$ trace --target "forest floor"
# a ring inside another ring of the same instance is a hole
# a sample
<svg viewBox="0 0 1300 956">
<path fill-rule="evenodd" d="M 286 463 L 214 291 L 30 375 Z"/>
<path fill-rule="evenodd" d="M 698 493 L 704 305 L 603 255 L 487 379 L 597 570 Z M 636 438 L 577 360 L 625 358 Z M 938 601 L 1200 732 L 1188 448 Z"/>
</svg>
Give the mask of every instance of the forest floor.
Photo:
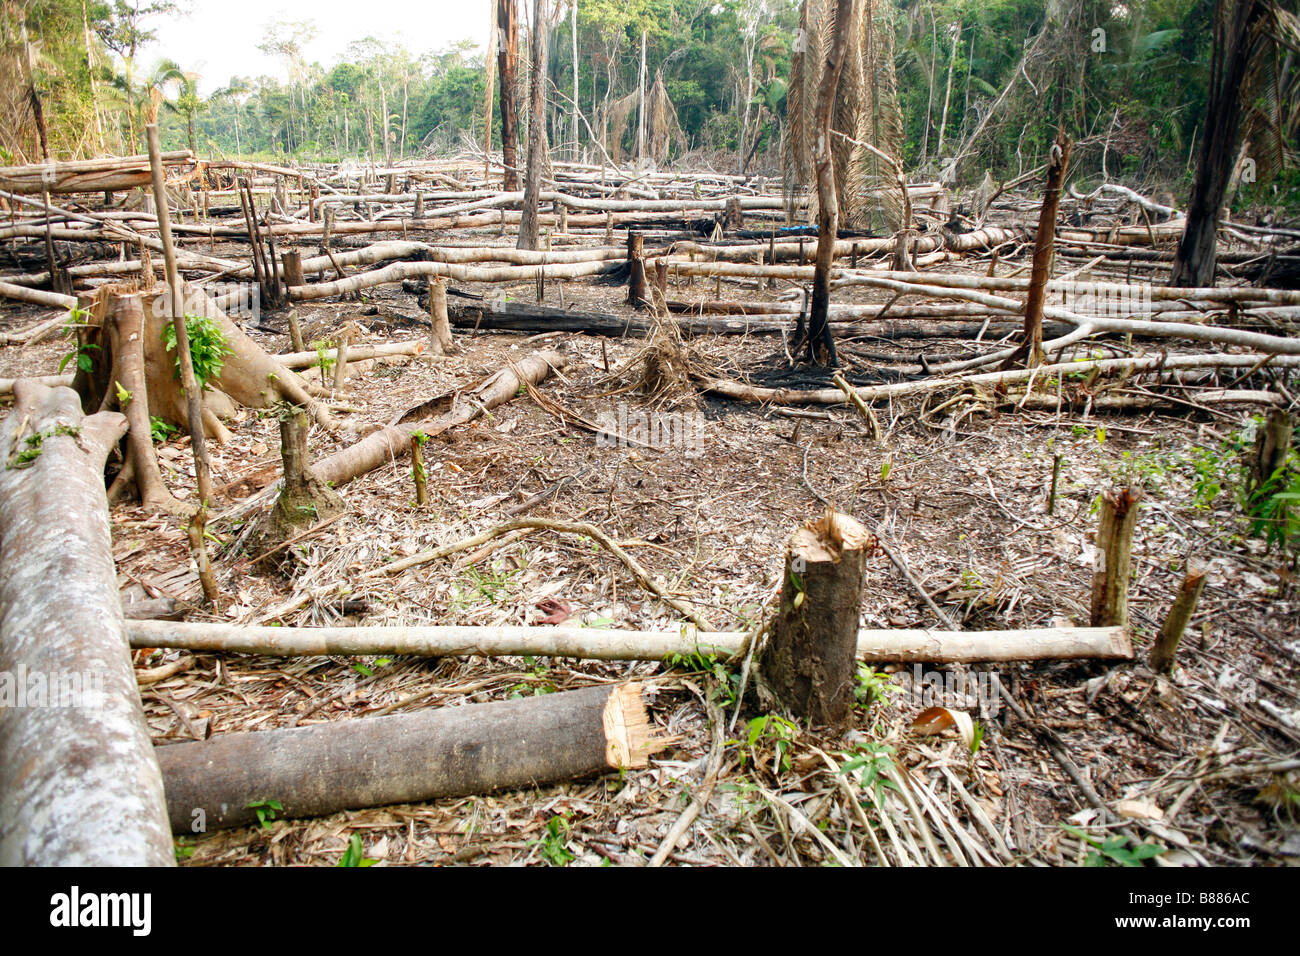
<svg viewBox="0 0 1300 956">
<path fill-rule="evenodd" d="M 837 407 L 808 416 L 676 390 L 668 395 L 606 394 L 634 380 L 646 340 L 456 332 L 457 355 L 359 364 L 345 386 L 355 427 L 390 420 L 433 396 L 470 386 L 536 347 L 562 348 L 571 364 L 539 387 L 546 397 L 593 420 L 603 413 L 701 415 L 702 441 L 664 451 L 611 446 L 521 396 L 424 447 L 432 500 L 416 507 L 409 461 L 386 465 L 345 486 L 345 516 L 294 545 L 291 574 L 257 571 L 236 544 L 279 469 L 276 419 L 243 411 L 226 446 L 211 448 L 219 501 L 209 525 L 222 598 L 215 619 L 250 624 L 313 588 L 324 594 L 274 618 L 284 624 L 582 624 L 623 628 L 669 628 L 678 618 L 592 542 L 542 531 L 391 577 L 358 581 L 361 572 L 502 523 L 509 507 L 554 488 L 528 515 L 593 523 L 624 544 L 647 570 L 721 629 L 749 628 L 779 580 L 786 538 L 829 504 L 860 519 L 898 554 L 932 599 L 967 630 L 1087 625 L 1098 494 L 1118 483 L 1142 488 L 1130 603 L 1136 663 L 1040 662 L 993 667 L 1034 726 L 983 698 L 944 702 L 978 719 L 983 736 L 974 752 L 951 732 L 924 737 L 910 727 L 923 705 L 913 666 L 864 667 L 854 728 L 840 736 L 762 719 L 749 695 L 732 730 L 710 729 L 706 698 L 732 719 L 738 670 L 715 661 L 618 663 L 524 658 L 275 658 L 164 651 L 136 655 L 141 669 L 192 656 L 188 670 L 141 689 L 156 744 L 431 707 L 448 707 L 633 679 L 644 683 L 653 723 L 679 740 L 642 769 L 537 789 L 364 810 L 179 838 L 178 858 L 189 865 L 336 864 L 359 833 L 365 857 L 383 864 L 634 864 L 649 858 L 702 783 L 715 733 L 723 736 L 722 768 L 708 804 L 668 859 L 679 864 L 1042 864 L 1121 863 L 1141 842 L 1160 845 L 1160 864 L 1294 864 L 1300 860 L 1300 786 L 1293 768 L 1300 745 L 1300 595 L 1293 564 L 1252 535 L 1234 495 L 1237 455 L 1252 427 L 1248 412 L 1091 415 L 1036 411 L 968 418 L 950 430 L 922 415 L 915 399 L 879 411 L 887 437 L 873 442 L 856 412 Z M 122 505 L 113 509 L 114 553 L 124 595 L 200 597 L 184 534 L 174 521 Z M 414 297 L 389 288 L 357 302 L 300 307 L 306 339 L 329 339 L 345 320 L 359 322 L 365 343 L 425 338 Z M 892 562 L 879 552 L 870 560 L 861 618 L 865 627 L 943 627 Z M 1158 677 L 1141 664 L 1191 560 L 1209 565 L 1208 583 L 1171 678 Z M 700 363 L 759 383 L 781 377 L 787 364 L 778 338 L 695 338 L 684 343 Z M 966 342 L 848 343 L 845 325 L 840 345 L 857 382 L 877 376 L 882 349 L 914 357 L 923 347 L 956 354 Z M 0 377 L 54 373 L 67 344 L 0 349 Z M 1040 735 L 1050 731 L 1124 824 L 1107 824 L 1051 756 Z M 623 289 L 567 283 L 566 303 L 628 315 Z M 159 452 L 172 490 L 193 497 L 188 441 L 171 439 Z M 351 426 L 337 437 L 312 429 L 311 454 L 317 459 L 356 438 Z M 750 283 L 723 283 L 724 298 L 764 298 Z M 268 352 L 288 351 L 288 338 L 249 330 Z M 35 311 L 0 313 L 5 329 L 31 324 Z M 1058 501 L 1047 511 L 1055 455 L 1061 456 Z M 504 291 L 532 302 L 532 284 Z"/>
</svg>

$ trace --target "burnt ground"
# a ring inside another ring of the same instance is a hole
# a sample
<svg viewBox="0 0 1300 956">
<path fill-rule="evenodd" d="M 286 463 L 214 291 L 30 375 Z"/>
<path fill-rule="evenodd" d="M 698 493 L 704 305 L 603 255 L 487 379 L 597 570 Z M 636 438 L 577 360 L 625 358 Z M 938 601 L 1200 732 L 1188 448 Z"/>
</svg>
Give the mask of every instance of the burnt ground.
<svg viewBox="0 0 1300 956">
<path fill-rule="evenodd" d="M 1252 535 L 1233 494 L 1233 469 L 1250 413 L 1173 409 L 1109 416 L 1036 411 L 967 417 L 950 429 L 910 399 L 878 410 L 888 436 L 877 445 L 854 413 L 838 406 L 802 414 L 677 391 L 651 399 L 634 391 L 597 398 L 637 377 L 645 340 L 455 332 L 462 351 L 448 358 L 365 362 L 348 378 L 344 435 L 311 431 L 311 454 L 318 458 L 434 395 L 469 386 L 538 346 L 564 349 L 570 367 L 540 387 L 546 397 L 589 418 L 618 410 L 700 411 L 706 424 L 699 454 L 607 446 L 523 396 L 425 446 L 432 501 L 416 508 L 408 460 L 381 468 L 344 487 L 348 514 L 295 546 L 292 575 L 258 572 L 237 545 L 279 471 L 276 421 L 244 410 L 226 447 L 213 447 L 214 484 L 225 489 L 210 525 L 223 601 L 211 617 L 196 609 L 188 619 L 253 623 L 313 588 L 324 594 L 272 619 L 288 624 L 527 624 L 568 612 L 570 621 L 624 628 L 666 627 L 678 618 L 593 543 L 540 531 L 493 549 L 362 582 L 357 575 L 431 546 L 454 542 L 506 520 L 506 509 L 562 482 L 559 491 L 527 514 L 594 523 L 623 544 L 661 582 L 722 629 L 749 628 L 779 579 L 785 538 L 830 503 L 878 531 L 934 600 L 969 630 L 1087 624 L 1097 495 L 1116 482 L 1143 487 L 1130 604 L 1138 663 L 1009 663 L 996 669 L 1034 725 L 971 700 L 947 702 L 978 720 L 983 736 L 974 754 L 953 732 L 923 737 L 909 728 L 923 706 L 911 688 L 912 667 L 883 666 L 862 681 L 864 703 L 848 735 L 747 723 L 760 715 L 751 694 L 724 748 L 719 785 L 669 861 L 697 865 L 871 862 L 1080 864 L 1109 836 L 1163 846 L 1156 864 L 1293 865 L 1300 856 L 1298 752 L 1300 748 L 1300 600 L 1293 563 Z M 650 857 L 702 782 L 712 739 L 704 698 L 716 698 L 731 718 L 737 668 L 541 659 L 272 658 L 162 651 L 136 657 L 141 671 L 191 657 L 188 669 L 141 689 L 155 743 L 432 707 L 449 707 L 629 679 L 645 682 L 653 722 L 680 740 L 643 770 L 532 790 L 357 811 L 178 839 L 178 858 L 188 865 L 337 864 L 353 833 L 379 864 L 632 864 Z M 200 594 L 183 533 L 173 520 L 121 505 L 113 510 L 115 556 L 124 592 L 194 601 Z M 307 339 L 326 339 L 347 318 L 359 321 L 366 343 L 424 337 L 402 319 L 421 314 L 412 296 L 390 289 L 367 292 L 366 301 L 300 307 Z M 1158 678 L 1141 663 L 1190 561 L 1209 562 L 1208 584 L 1171 679 Z M 866 627 L 939 627 L 939 622 L 891 561 L 879 552 L 870 561 L 861 619 Z M 786 377 L 779 338 L 704 337 L 686 342 L 697 364 L 760 383 Z M 857 381 L 881 376 L 881 354 L 963 354 L 969 343 L 863 342 L 843 348 Z M 54 373 L 66 344 L 0 349 L 0 377 Z M 1072 762 L 1125 823 L 1106 825 L 1043 744 L 1044 730 L 1057 734 Z M 624 290 L 569 282 L 564 302 L 623 313 Z M 193 494 L 187 446 L 174 439 L 160 450 L 168 481 L 178 495 Z M 7 308 L 0 316 L 6 330 L 32 325 L 40 310 Z M 1046 513 L 1054 455 L 1062 460 L 1056 512 Z M 723 283 L 724 298 L 761 298 L 750 283 Z M 268 351 L 288 351 L 288 336 L 251 331 Z M 682 298 L 712 293 L 713 282 L 673 292 Z M 506 293 L 532 301 L 531 284 Z"/>
</svg>

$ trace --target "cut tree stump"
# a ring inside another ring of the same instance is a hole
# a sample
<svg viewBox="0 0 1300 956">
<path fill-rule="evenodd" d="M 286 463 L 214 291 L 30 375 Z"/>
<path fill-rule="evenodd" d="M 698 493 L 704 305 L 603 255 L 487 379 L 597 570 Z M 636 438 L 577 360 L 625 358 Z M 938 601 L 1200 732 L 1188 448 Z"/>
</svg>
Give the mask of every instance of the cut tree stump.
<svg viewBox="0 0 1300 956">
<path fill-rule="evenodd" d="M 274 550 L 299 534 L 306 528 L 335 517 L 347 509 L 342 497 L 314 473 L 309 464 L 307 437 L 310 423 L 306 411 L 296 406 L 287 406 L 280 412 L 280 424 L 283 482 L 280 493 L 260 532 L 254 535 L 250 547 L 252 555 Z M 277 565 L 293 558 L 292 550 L 285 550 L 265 559 Z"/>
<path fill-rule="evenodd" d="M 644 237 L 637 232 L 629 231 L 627 238 L 627 266 L 629 271 L 627 303 L 639 309 L 646 306 L 646 276 L 643 250 L 644 246 Z"/>
<path fill-rule="evenodd" d="M 1206 568 L 1195 568 L 1189 570 L 1183 581 L 1173 604 L 1162 626 L 1150 655 L 1149 664 L 1152 670 L 1166 674 L 1172 670 L 1177 649 L 1187 625 L 1194 613 L 1205 583 Z"/>
<path fill-rule="evenodd" d="M 447 289 L 447 280 L 442 277 L 434 277 L 429 280 L 429 308 L 431 327 L 429 346 L 431 356 L 452 353 L 455 349 L 448 318 Z"/>
<path fill-rule="evenodd" d="M 128 651 L 114 565 L 103 474 L 107 454 L 127 429 L 126 417 L 110 411 L 85 417 L 75 392 L 20 380 L 15 387 L 16 406 L 0 430 L 0 594 L 0 865 L 167 866 L 176 862 L 168 830 L 163 790 Z"/>
<path fill-rule="evenodd" d="M 1128 626 L 1128 592 L 1131 569 L 1132 538 L 1136 524 L 1140 494 L 1132 488 L 1122 489 L 1115 487 L 1102 495 L 1100 520 L 1096 543 L 1097 551 L 1091 598 L 1090 622 L 1094 627 Z"/>
<path fill-rule="evenodd" d="M 234 416 L 237 403 L 252 408 L 270 408 L 282 400 L 308 408 L 319 425 L 332 431 L 339 427 L 325 405 L 314 400 L 303 380 L 264 350 L 227 317 L 198 286 L 186 286 L 186 314 L 198 314 L 210 319 L 221 333 L 229 350 L 220 372 L 209 381 L 203 396 L 203 418 L 205 434 L 222 443 L 230 436 L 221 419 Z M 188 405 L 176 372 L 176 354 L 163 348 L 163 327 L 171 325 L 170 306 L 165 286 L 137 294 L 143 312 L 143 351 L 150 414 L 188 431 Z M 136 295 L 133 288 L 105 286 L 81 301 L 87 314 L 78 330 L 77 346 L 90 360 L 90 371 L 78 367 L 73 387 L 80 393 L 86 413 L 96 411 L 113 392 L 113 351 L 108 329 L 113 323 L 107 317 L 125 305 L 119 300 Z"/>
<path fill-rule="evenodd" d="M 178 834 L 257 823 L 256 805 L 273 800 L 282 805 L 279 817 L 319 816 L 345 810 L 533 787 L 619 769 L 646 767 L 648 756 L 673 741 L 654 737 L 638 684 L 622 684 L 469 706 L 428 709 L 408 714 L 336 721 L 312 726 L 227 735 L 157 748 L 173 831 Z"/>
<path fill-rule="evenodd" d="M 877 545 L 874 536 L 852 517 L 827 510 L 823 517 L 795 531 L 787 547 L 784 584 L 772 636 L 760 670 L 784 707 L 818 725 L 843 726 L 852 710 L 859 613 L 867 557 Z"/>
</svg>

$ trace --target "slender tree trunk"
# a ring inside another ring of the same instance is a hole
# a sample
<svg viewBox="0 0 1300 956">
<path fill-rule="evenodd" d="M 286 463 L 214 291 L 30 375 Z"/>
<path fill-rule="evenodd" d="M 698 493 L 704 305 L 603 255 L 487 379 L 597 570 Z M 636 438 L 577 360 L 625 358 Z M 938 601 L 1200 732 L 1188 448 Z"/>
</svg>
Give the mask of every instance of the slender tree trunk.
<svg viewBox="0 0 1300 956">
<path fill-rule="evenodd" d="M 98 83 L 94 72 L 95 66 L 88 22 L 88 16 L 86 0 L 82 0 L 83 26 L 83 36 L 87 60 L 87 67 L 90 74 L 90 86 L 92 110 L 94 117 L 98 143 L 101 151 L 105 150 L 104 134 L 98 96 Z"/>
<path fill-rule="evenodd" d="M 932 119 L 932 110 L 934 94 L 934 80 L 938 46 L 937 41 L 937 21 L 931 3 L 930 10 L 932 25 L 932 52 L 928 80 L 927 106 L 920 150 L 920 164 L 924 165 L 928 155 L 928 146 L 929 136 Z"/>
<path fill-rule="evenodd" d="M 24 80 L 28 88 L 28 95 L 37 131 L 42 160 L 46 163 L 50 161 L 46 124 L 42 104 L 35 82 L 34 67 L 31 44 L 28 37 L 25 21 L 21 29 L 21 36 L 24 52 Z"/>
<path fill-rule="evenodd" d="M 531 44 L 532 76 L 529 121 L 527 166 L 522 215 L 517 249 L 536 250 L 539 244 L 538 225 L 538 205 L 541 182 L 541 170 L 545 160 L 546 139 L 545 106 L 545 86 L 547 79 L 548 46 L 547 41 L 546 0 L 534 0 L 534 14 Z"/>
<path fill-rule="evenodd" d="M 1054 249 L 1054 243 L 1059 201 L 1067 171 L 1072 144 L 1063 131 L 1059 131 L 1057 139 L 1051 150 L 1044 195 L 1041 206 L 1024 315 L 1024 337 L 1016 352 L 1001 366 L 1009 369 L 1023 355 L 1029 368 L 1037 367 L 1044 361 L 1042 323 Z"/>
<path fill-rule="evenodd" d="M 383 139 L 383 152 L 384 160 L 386 165 L 391 165 L 391 154 L 389 138 L 389 111 L 386 96 L 386 85 L 381 79 L 379 84 L 381 97 L 381 107 L 383 114 L 381 130 Z"/>
<path fill-rule="evenodd" d="M 485 124 L 483 140 L 483 148 L 485 163 L 485 178 L 490 174 L 490 158 L 492 138 L 492 122 L 495 76 L 495 62 L 498 44 L 498 4 L 490 0 L 489 5 L 490 24 L 489 29 L 489 39 L 484 63 L 485 79 L 485 95 L 484 108 Z"/>
<path fill-rule="evenodd" d="M 1209 96 L 1206 111 L 1206 122 L 1195 179 L 1188 205 L 1186 226 L 1173 263 L 1170 285 L 1182 287 L 1212 287 L 1214 283 L 1218 221 L 1232 174 L 1242 116 L 1241 85 L 1249 66 L 1252 45 L 1251 32 L 1263 14 L 1262 5 L 1254 0 L 1217 0 Z"/>
<path fill-rule="evenodd" d="M 808 332 L 808 355 L 817 365 L 834 365 L 837 361 L 827 316 L 830 296 L 830 275 L 838 229 L 838 204 L 831 144 L 831 123 L 834 103 L 844 64 L 849 28 L 853 21 L 854 0 L 837 0 L 835 29 L 822 74 L 822 84 L 818 92 L 815 115 L 815 167 L 818 196 L 818 221 L 819 233 Z"/>
<path fill-rule="evenodd" d="M 646 122 L 646 31 L 642 32 L 638 88 L 638 122 L 636 146 L 636 158 L 639 163 L 645 155 Z"/>
<path fill-rule="evenodd" d="M 937 149 L 937 154 L 941 156 L 945 138 L 947 118 L 949 109 L 956 50 L 960 39 L 962 23 L 959 19 L 952 44 L 945 91 L 944 101 L 941 116 Z"/>
<path fill-rule="evenodd" d="M 498 55 L 498 70 L 500 82 L 500 106 L 502 125 L 501 133 L 504 170 L 503 188 L 507 191 L 517 190 L 519 186 L 517 148 L 518 140 L 518 119 L 516 101 L 518 57 L 518 12 L 515 0 L 498 0 L 498 17 L 502 42 Z"/>
<path fill-rule="evenodd" d="M 571 119 L 573 150 L 572 157 L 576 162 L 579 158 L 579 135 L 578 114 L 579 92 L 577 16 L 578 0 L 572 0 L 571 5 L 572 58 L 573 66 L 573 94 Z"/>
</svg>

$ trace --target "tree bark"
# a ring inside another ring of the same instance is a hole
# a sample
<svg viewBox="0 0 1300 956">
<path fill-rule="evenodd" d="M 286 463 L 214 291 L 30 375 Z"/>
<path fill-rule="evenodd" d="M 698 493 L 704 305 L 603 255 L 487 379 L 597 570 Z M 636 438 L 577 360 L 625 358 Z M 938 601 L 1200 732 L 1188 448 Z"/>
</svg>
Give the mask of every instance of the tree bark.
<svg viewBox="0 0 1300 956">
<path fill-rule="evenodd" d="M 522 216 L 517 244 L 518 249 L 537 250 L 539 243 L 538 210 L 542 168 L 545 162 L 546 139 L 545 120 L 545 86 L 548 80 L 547 0 L 533 0 L 534 14 L 531 41 L 532 74 L 528 134 L 528 153 Z"/>
<path fill-rule="evenodd" d="M 822 84 L 818 91 L 815 116 L 816 130 L 814 157 L 818 198 L 818 242 L 807 334 L 807 358 L 816 364 L 825 366 L 837 364 L 834 343 L 827 320 L 827 311 L 830 299 L 830 274 L 838 231 L 839 214 L 831 136 L 832 113 L 843 67 L 848 41 L 848 31 L 854 22 L 853 13 L 854 0 L 837 0 L 834 34 L 822 73 Z"/>
<path fill-rule="evenodd" d="M 518 15 L 517 0 L 496 0 L 498 7 L 499 48 L 498 57 L 498 70 L 500 82 L 500 106 L 502 126 L 501 132 L 504 173 L 503 188 L 508 191 L 517 190 L 519 186 L 517 148 L 518 140 L 518 117 L 516 101 L 518 57 Z"/>
<path fill-rule="evenodd" d="M 797 715 L 819 725 L 841 726 L 847 722 L 852 710 L 859 613 L 866 559 L 875 546 L 875 538 L 853 518 L 828 510 L 822 518 L 794 532 L 787 549 L 784 584 L 771 640 L 761 670 L 782 703 Z"/>
<path fill-rule="evenodd" d="M 0 554 L 0 709 L 0 865 L 168 866 L 174 863 L 162 785 L 128 652 L 118 591 L 102 472 L 106 455 L 127 428 L 125 416 L 107 411 L 84 418 L 75 392 L 21 381 L 16 385 L 16 407 L 0 428 Z"/>
<path fill-rule="evenodd" d="M 273 799 L 283 805 L 282 817 L 320 816 L 343 810 L 527 788 L 625 768 L 645 767 L 649 755 L 667 744 L 654 737 L 638 683 L 586 688 L 520 699 L 252 733 L 238 733 L 157 748 L 174 833 L 190 833 L 200 821 L 208 829 L 256 824 L 256 805 Z"/>
<path fill-rule="evenodd" d="M 646 278 L 644 258 L 644 237 L 639 233 L 629 230 L 627 238 L 627 263 L 629 275 L 627 303 L 639 309 L 645 307 L 647 299 L 646 292 Z"/>
<path fill-rule="evenodd" d="M 429 350 L 431 355 L 449 354 L 455 350 L 448 317 L 447 282 L 445 278 L 435 277 L 429 280 L 429 309 L 431 325 Z"/>
<path fill-rule="evenodd" d="M 638 660 L 661 661 L 672 656 L 699 653 L 727 657 L 744 652 L 747 632 L 657 631 L 633 631 L 569 626 L 279 627 L 132 619 L 126 626 L 133 647 L 183 648 L 194 651 L 256 654 L 269 656 L 406 655 L 429 657 L 553 656 L 598 660 Z M 1108 660 L 1133 659 L 1130 637 L 1124 628 L 1064 628 L 955 632 L 918 629 L 863 629 L 856 631 L 856 658 L 874 662 L 966 662 L 1087 659 Z"/>
<path fill-rule="evenodd" d="M 120 406 L 129 423 L 126 462 L 118 481 L 126 477 L 132 479 L 144 509 L 189 515 L 195 510 L 176 499 L 164 484 L 154 449 L 144 352 L 145 321 L 140 296 L 130 295 L 110 297 L 104 321 L 112 353 L 111 384 L 104 397 L 104 403 Z M 125 398 L 117 392 L 118 386 L 125 391 Z"/>
<path fill-rule="evenodd" d="M 1206 568 L 1190 569 L 1181 585 L 1178 593 L 1157 637 L 1149 659 L 1151 669 L 1160 673 L 1167 673 L 1172 670 L 1178 646 L 1188 623 L 1194 613 L 1205 583 Z"/>
<path fill-rule="evenodd" d="M 1220 214 L 1235 162 L 1243 108 L 1241 87 L 1250 65 L 1254 45 L 1252 34 L 1264 13 L 1265 5 L 1257 0 L 1216 0 L 1214 14 L 1214 34 L 1205 127 L 1202 134 L 1196 174 L 1188 204 L 1186 224 L 1177 249 L 1170 280 L 1172 286 L 1208 287 L 1214 285 L 1218 226 Z"/>
<path fill-rule="evenodd" d="M 1116 626 L 1128 626 L 1128 592 L 1131 569 L 1132 540 L 1137 518 L 1140 495 L 1132 489 L 1115 488 L 1103 494 L 1101 500 L 1101 513 L 1096 543 L 1097 554 L 1092 588 L 1090 622 L 1093 627 Z"/>
</svg>

